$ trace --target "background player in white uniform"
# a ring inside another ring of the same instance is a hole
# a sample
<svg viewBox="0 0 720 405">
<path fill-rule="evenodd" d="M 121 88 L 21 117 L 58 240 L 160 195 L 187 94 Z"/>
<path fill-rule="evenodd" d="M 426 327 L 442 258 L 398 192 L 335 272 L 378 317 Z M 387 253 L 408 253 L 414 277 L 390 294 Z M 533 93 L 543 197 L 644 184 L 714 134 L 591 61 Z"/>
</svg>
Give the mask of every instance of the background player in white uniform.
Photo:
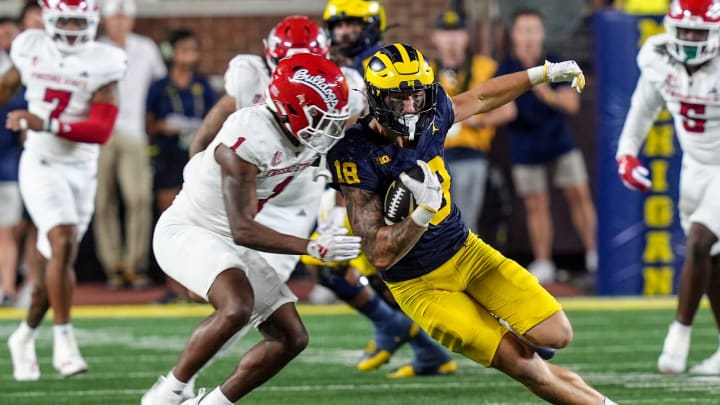
<svg viewBox="0 0 720 405">
<path fill-rule="evenodd" d="M 673 117 L 677 136 L 684 153 L 680 178 L 680 198 L 679 207 L 682 225 L 687 236 L 685 256 L 679 289 L 679 301 L 675 321 L 670 325 L 658 363 L 660 373 L 679 374 L 685 371 L 690 342 L 691 326 L 703 293 L 708 292 L 717 322 L 720 327 L 720 263 L 717 256 L 720 252 L 720 214 L 720 96 L 718 92 L 720 85 L 720 3 L 716 0 L 674 0 L 665 21 L 667 33 L 648 38 L 637 57 L 641 73 L 621 135 L 616 156 L 622 181 L 629 188 L 647 192 L 652 186 L 648 171 L 636 157 L 652 123 L 662 106 L 666 105 Z M 690 372 L 700 374 L 720 374 L 720 351 L 694 368 Z"/>
<path fill-rule="evenodd" d="M 27 129 L 28 133 L 20 163 L 19 181 L 23 200 L 38 230 L 38 248 L 47 260 L 44 286 L 36 286 L 28 317 L 10 337 L 8 342 L 14 367 L 13 376 L 18 380 L 37 380 L 40 375 L 34 345 L 36 329 L 50 304 L 54 314 L 54 336 L 53 365 L 62 376 L 70 376 L 87 370 L 87 366 L 80 354 L 70 321 L 70 310 L 75 279 L 74 266 L 78 245 L 89 224 L 93 211 L 96 182 L 96 162 L 100 145 L 109 139 L 117 114 L 117 81 L 123 76 L 126 61 L 124 52 L 108 45 L 94 42 L 99 17 L 98 4 L 93 0 L 47 0 L 43 2 L 44 30 L 27 30 L 15 39 L 12 46 L 11 57 L 14 66 L 0 80 L 0 102 L 4 103 L 21 82 L 25 85 L 29 109 L 9 112 L 5 126 L 13 130 Z"/>
<path fill-rule="evenodd" d="M 273 376 L 307 346 L 307 333 L 294 305 L 296 299 L 284 282 L 258 251 L 298 255 L 305 254 L 328 261 L 354 257 L 359 254 L 360 238 L 332 232 L 312 241 L 273 230 L 256 221 L 255 217 L 276 200 L 286 198 L 287 187 L 301 171 L 313 170 L 312 166 L 343 134 L 343 127 L 349 116 L 347 86 L 340 69 L 325 57 L 301 52 L 281 60 L 274 71 L 267 89 L 267 103 L 244 108 L 232 114 L 207 149 L 195 155 L 185 167 L 183 189 L 170 207 L 162 215 L 155 229 L 153 248 L 159 264 L 166 273 L 194 293 L 206 299 L 216 310 L 194 332 L 172 371 L 158 381 L 143 397 L 142 404 L 177 404 L 186 382 L 237 332 L 249 322 L 258 328 L 264 339 L 242 357 L 237 368 L 226 381 L 203 398 L 203 402 L 214 404 L 231 404 Z"/>
</svg>

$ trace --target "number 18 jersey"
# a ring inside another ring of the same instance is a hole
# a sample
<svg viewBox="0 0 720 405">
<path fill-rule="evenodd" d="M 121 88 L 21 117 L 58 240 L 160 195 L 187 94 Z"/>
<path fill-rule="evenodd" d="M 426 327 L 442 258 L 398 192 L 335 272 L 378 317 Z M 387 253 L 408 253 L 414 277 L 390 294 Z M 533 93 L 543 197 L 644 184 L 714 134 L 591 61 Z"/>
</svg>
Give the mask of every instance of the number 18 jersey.
<svg viewBox="0 0 720 405">
<path fill-rule="evenodd" d="M 416 160 L 426 161 L 440 181 L 443 193 L 443 200 L 440 208 L 430 223 L 428 230 L 410 252 L 391 268 L 380 273 L 386 281 L 402 281 L 418 277 L 435 269 L 450 259 L 465 242 L 468 236 L 468 229 L 461 217 L 459 209 L 452 203 L 449 192 L 451 180 L 444 162 L 444 145 L 447 133 L 454 121 L 454 113 L 451 101 L 442 87 L 438 85 L 437 98 L 437 106 L 431 125 L 420 134 L 415 148 L 403 148 L 390 142 L 368 127 L 369 119 L 363 119 L 347 130 L 345 136 L 328 153 L 328 163 L 333 174 L 333 184 L 350 187 L 357 187 L 374 193 L 383 198 L 390 183 L 398 177 L 400 173 L 416 166 Z"/>
</svg>

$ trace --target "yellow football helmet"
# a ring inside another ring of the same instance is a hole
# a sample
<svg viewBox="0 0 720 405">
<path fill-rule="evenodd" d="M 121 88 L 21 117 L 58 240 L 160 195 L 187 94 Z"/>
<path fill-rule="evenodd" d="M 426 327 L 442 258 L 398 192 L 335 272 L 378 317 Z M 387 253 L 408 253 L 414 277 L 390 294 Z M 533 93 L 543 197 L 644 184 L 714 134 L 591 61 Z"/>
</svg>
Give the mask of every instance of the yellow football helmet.
<svg viewBox="0 0 720 405">
<path fill-rule="evenodd" d="M 409 136 L 412 141 L 417 134 L 421 134 L 431 124 L 436 106 L 437 85 L 432 68 L 422 53 L 408 44 L 394 43 L 378 50 L 369 60 L 364 72 L 364 76 L 367 88 L 370 111 L 380 124 L 396 133 Z M 424 92 L 424 96 L 413 98 L 415 112 L 410 113 L 403 112 L 397 105 L 392 105 L 391 95 L 401 93 L 417 93 Z"/>
<path fill-rule="evenodd" d="M 340 22 L 354 19 L 362 21 L 364 27 L 357 40 L 350 48 L 342 50 L 345 55 L 349 57 L 353 57 L 368 47 L 377 43 L 381 40 L 382 34 L 386 28 L 386 16 L 384 7 L 378 1 L 358 0 L 329 0 L 325 8 L 323 15 L 323 19 L 325 26 L 330 32 L 331 39 L 333 37 L 332 33 L 334 25 Z"/>
</svg>

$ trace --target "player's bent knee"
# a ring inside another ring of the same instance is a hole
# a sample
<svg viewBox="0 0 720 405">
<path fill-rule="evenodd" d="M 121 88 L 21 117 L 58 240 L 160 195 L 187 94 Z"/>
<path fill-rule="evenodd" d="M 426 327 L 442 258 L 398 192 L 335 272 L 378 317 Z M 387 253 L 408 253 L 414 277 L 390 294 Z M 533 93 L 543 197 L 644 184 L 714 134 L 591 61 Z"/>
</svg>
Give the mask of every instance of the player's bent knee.
<svg viewBox="0 0 720 405">
<path fill-rule="evenodd" d="M 249 323 L 252 312 L 252 306 L 241 303 L 236 304 L 231 304 L 217 310 L 216 315 L 223 323 L 228 328 L 237 331 Z"/>
<path fill-rule="evenodd" d="M 302 331 L 304 332 L 291 334 L 288 338 L 286 343 L 287 351 L 294 357 L 298 355 L 308 347 L 309 341 L 309 337 L 306 331 Z"/>
<path fill-rule="evenodd" d="M 526 336 L 538 345 L 556 349 L 560 349 L 568 346 L 573 341 L 573 331 L 572 326 L 563 311 L 559 311 L 529 331 Z"/>
</svg>

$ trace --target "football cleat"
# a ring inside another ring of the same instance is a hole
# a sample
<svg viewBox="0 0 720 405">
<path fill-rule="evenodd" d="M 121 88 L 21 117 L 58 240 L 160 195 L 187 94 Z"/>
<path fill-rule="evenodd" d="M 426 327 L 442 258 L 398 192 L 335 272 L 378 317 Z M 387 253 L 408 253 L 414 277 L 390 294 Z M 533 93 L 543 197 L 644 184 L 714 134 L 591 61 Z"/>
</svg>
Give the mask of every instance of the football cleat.
<svg viewBox="0 0 720 405">
<path fill-rule="evenodd" d="M 35 347 L 35 341 L 34 336 L 24 338 L 20 335 L 19 331 L 15 331 L 8 339 L 8 346 L 11 356 L 13 367 L 13 376 L 16 381 L 37 381 L 40 377 L 40 370 L 38 365 Z"/>
<path fill-rule="evenodd" d="M 422 368 L 418 368 L 412 364 L 404 365 L 396 369 L 387 375 L 388 378 L 398 379 L 403 378 L 410 378 L 418 376 L 431 376 L 435 375 L 440 376 L 444 376 L 455 375 L 457 371 L 457 364 L 453 359 L 436 366 L 431 366 Z"/>
<path fill-rule="evenodd" d="M 686 365 L 690 344 L 690 328 L 675 322 L 669 328 L 668 333 L 665 339 L 662 351 L 657 363 L 659 372 L 663 374 L 677 375 L 685 372 Z"/>
<path fill-rule="evenodd" d="M 719 350 L 713 354 L 713 355 L 694 366 L 690 369 L 689 374 L 694 375 L 707 376 L 720 375 L 720 350 Z"/>
<path fill-rule="evenodd" d="M 370 371 L 378 368 L 389 361 L 397 349 L 414 337 L 419 333 L 420 329 L 417 324 L 413 323 L 403 336 L 388 336 L 378 332 L 375 339 L 370 342 L 366 348 L 363 356 L 356 366 L 359 371 Z"/>
<path fill-rule="evenodd" d="M 141 405 L 177 405 L 182 404 L 184 399 L 183 393 L 171 391 L 163 388 L 165 380 L 165 376 L 160 376 L 158 379 L 148 391 L 144 393 L 141 399 Z"/>
<path fill-rule="evenodd" d="M 65 377 L 70 377 L 88 371 L 88 367 L 81 355 L 73 332 L 71 330 L 63 333 L 55 332 L 53 352 L 53 366 L 59 374 Z"/>
<path fill-rule="evenodd" d="M 181 403 L 181 405 L 196 405 L 200 404 L 200 402 L 207 394 L 206 389 L 201 387 L 198 391 L 198 395 L 192 398 L 186 400 Z"/>
</svg>

